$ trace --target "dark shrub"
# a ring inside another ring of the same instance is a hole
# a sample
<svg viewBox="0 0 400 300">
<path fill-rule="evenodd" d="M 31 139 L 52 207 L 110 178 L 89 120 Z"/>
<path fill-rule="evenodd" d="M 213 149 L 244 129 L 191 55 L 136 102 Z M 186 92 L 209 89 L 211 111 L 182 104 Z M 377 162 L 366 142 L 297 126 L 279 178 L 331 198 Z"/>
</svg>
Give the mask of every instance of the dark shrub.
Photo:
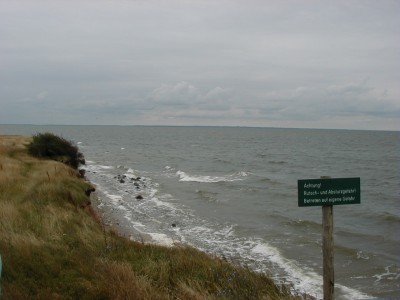
<svg viewBox="0 0 400 300">
<path fill-rule="evenodd" d="M 73 143 L 65 139 L 55 135 L 51 133 L 40 133 L 33 136 L 33 140 L 28 146 L 28 151 L 31 155 L 36 157 L 47 158 L 58 161 L 62 162 L 74 168 L 78 168 L 79 164 L 85 164 L 85 162 L 83 154 L 79 152 L 77 147 L 73 145 Z"/>
</svg>

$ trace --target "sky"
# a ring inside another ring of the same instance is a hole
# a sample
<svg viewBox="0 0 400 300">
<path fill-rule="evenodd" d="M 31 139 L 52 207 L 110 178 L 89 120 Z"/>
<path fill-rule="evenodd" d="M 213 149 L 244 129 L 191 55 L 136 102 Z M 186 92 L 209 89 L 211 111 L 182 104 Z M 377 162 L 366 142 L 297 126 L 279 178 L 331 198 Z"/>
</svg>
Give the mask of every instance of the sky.
<svg viewBox="0 0 400 300">
<path fill-rule="evenodd" d="M 400 130 L 400 1 L 243 1 L 114 0 L 78 1 L 0 0 L 0 124 L 193 125 L 323 128 L 387 130 Z"/>
</svg>

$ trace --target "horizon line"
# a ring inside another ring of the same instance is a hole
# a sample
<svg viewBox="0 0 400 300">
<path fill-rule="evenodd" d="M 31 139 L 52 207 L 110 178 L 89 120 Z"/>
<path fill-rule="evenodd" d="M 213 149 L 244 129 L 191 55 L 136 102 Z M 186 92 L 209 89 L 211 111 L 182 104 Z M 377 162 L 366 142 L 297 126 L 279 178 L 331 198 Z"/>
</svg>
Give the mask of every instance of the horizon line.
<svg viewBox="0 0 400 300">
<path fill-rule="evenodd" d="M 340 128 L 326 128 L 304 127 L 286 127 L 264 126 L 257 126 L 235 125 L 155 125 L 133 124 L 124 124 L 126 125 L 118 124 L 40 124 L 18 123 L 0 123 L 0 126 L 9 126 L 9 125 L 13 126 L 17 125 L 26 126 L 107 126 L 130 127 L 202 127 L 206 128 L 210 127 L 225 128 L 240 128 L 271 129 L 296 129 L 303 130 L 301 129 L 313 130 L 335 130 L 358 131 L 372 131 L 395 132 L 399 132 L 400 130 L 384 129 L 362 129 Z"/>
</svg>

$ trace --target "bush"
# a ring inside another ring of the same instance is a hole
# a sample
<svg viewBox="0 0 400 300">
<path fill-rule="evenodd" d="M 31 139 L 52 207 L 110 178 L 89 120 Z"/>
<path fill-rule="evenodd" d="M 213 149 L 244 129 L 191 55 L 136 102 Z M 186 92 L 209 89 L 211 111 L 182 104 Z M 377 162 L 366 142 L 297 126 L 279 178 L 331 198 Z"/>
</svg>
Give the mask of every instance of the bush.
<svg viewBox="0 0 400 300">
<path fill-rule="evenodd" d="M 85 160 L 83 154 L 78 151 L 78 147 L 74 146 L 73 143 L 63 138 L 47 132 L 48 133 L 39 133 L 33 136 L 33 140 L 28 146 L 28 152 L 33 156 L 43 158 L 47 158 L 58 161 L 62 162 L 76 169 L 78 168 L 79 164 L 85 164 Z"/>
</svg>

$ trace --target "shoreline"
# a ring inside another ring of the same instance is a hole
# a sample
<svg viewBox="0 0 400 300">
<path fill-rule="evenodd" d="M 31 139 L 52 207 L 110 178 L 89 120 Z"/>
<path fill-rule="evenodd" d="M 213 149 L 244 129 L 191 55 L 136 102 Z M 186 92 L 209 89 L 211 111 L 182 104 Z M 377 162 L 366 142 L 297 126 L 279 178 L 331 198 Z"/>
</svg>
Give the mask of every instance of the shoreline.
<svg viewBox="0 0 400 300">
<path fill-rule="evenodd" d="M 97 186 L 95 191 L 90 194 L 90 199 L 92 208 L 98 216 L 101 223 L 105 230 L 113 231 L 122 237 L 130 240 L 135 242 L 139 242 L 143 244 L 153 244 L 157 245 L 150 235 L 139 231 L 134 228 L 125 226 L 122 223 L 124 220 L 111 210 L 106 208 L 98 208 L 101 203 L 100 198 L 102 196 L 98 195 Z M 96 185 L 90 183 L 94 186 Z"/>
<path fill-rule="evenodd" d="M 103 205 L 101 209 L 111 221 L 109 219 L 108 223 L 112 225 L 122 235 L 133 240 L 144 243 L 160 245 L 157 241 L 150 236 L 147 236 L 148 240 L 144 241 L 140 231 L 136 231 L 128 221 L 124 227 L 126 220 L 117 207 L 122 203 L 119 199 L 121 195 L 125 199 L 124 193 L 119 194 L 115 189 L 111 193 L 105 186 L 99 185 L 100 189 L 107 189 L 101 195 L 97 195 L 103 198 L 104 203 L 108 203 L 113 206 Z M 275 282 L 287 284 L 292 287 L 293 294 L 311 292 L 309 291 L 314 291 L 314 296 L 318 298 L 322 296 L 318 289 L 314 289 L 309 285 L 307 289 L 299 287 L 304 277 L 301 276 L 303 272 L 291 267 L 290 260 L 278 257 L 280 267 L 292 277 L 287 280 L 287 277 L 281 281 L 279 279 Z M 221 252 L 217 253 L 211 251 L 207 251 L 207 249 L 199 249 L 195 246 L 191 246 L 210 255 L 224 260 L 236 266 L 249 266 L 242 262 L 240 258 L 233 258 Z M 369 296 L 340 284 L 336 284 L 337 288 L 344 293 L 351 293 L 360 297 L 367 299 Z M 265 252 L 271 253 L 270 249 L 263 248 L 264 244 L 259 247 L 257 246 L 258 253 Z M 121 166 L 108 166 L 98 165 L 103 169 L 109 170 L 108 169 L 118 168 Z M 249 267 L 255 272 L 259 273 L 266 272 L 262 270 Z M 123 175 L 118 175 L 112 174 L 115 179 Z M 140 217 L 134 220 L 140 222 Z M 172 243 L 166 246 L 174 246 L 174 243 Z M 92 168 L 92 173 L 97 173 L 98 169 L 94 172 Z M 129 196 L 125 202 L 129 203 Z M 125 188 L 122 192 L 128 192 Z M 97 205 L 102 200 L 98 200 Z M 289 273 L 294 269 L 294 273 Z M 276 258 L 272 261 L 276 262 Z M 95 162 L 91 161 L 92 165 Z M 94 180 L 98 179 L 96 176 Z M 160 244 L 164 246 L 166 244 Z M 181 245 L 185 247 L 185 244 Z M 269 270 L 267 267 L 265 270 Z"/>
<path fill-rule="evenodd" d="M 248 298 L 257 299 L 314 299 L 307 295 L 291 295 L 289 287 L 276 285 L 270 277 L 231 264 L 188 246 L 176 247 L 158 246 L 147 242 L 147 236 L 137 233 L 142 242 L 132 241 L 135 237 L 116 224 L 109 223 L 98 208 L 99 199 L 95 192 L 92 196 L 88 191 L 93 189 L 93 185 L 81 177 L 79 172 L 59 162 L 45 159 L 38 159 L 28 155 L 25 147 L 31 138 L 23 137 L 0 136 L 0 185 L 5 188 L 0 189 L 0 251 L 3 263 L 3 272 L 1 280 L 2 294 L 3 300 L 19 298 L 54 298 L 67 299 L 72 298 L 133 299 L 202 299 L 215 298 L 238 299 Z"/>
</svg>

